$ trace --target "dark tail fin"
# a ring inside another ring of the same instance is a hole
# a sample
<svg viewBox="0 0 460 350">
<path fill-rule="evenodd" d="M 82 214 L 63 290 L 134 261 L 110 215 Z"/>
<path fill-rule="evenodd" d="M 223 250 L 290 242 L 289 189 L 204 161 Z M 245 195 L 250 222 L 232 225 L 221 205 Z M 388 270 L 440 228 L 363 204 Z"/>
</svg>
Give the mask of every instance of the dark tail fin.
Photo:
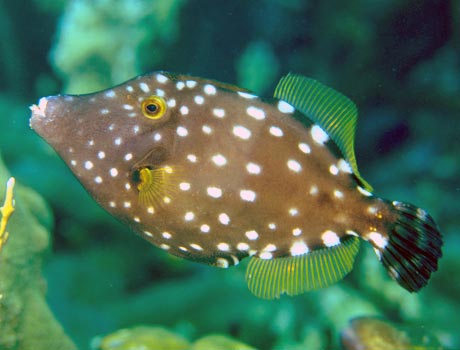
<svg viewBox="0 0 460 350">
<path fill-rule="evenodd" d="M 411 292 L 416 292 L 427 284 L 431 274 L 437 270 L 438 266 L 438 260 L 442 255 L 441 247 L 443 243 L 441 235 L 437 226 L 431 216 L 425 211 L 410 204 L 395 201 L 390 204 L 396 210 L 397 218 L 390 230 L 388 244 L 381 251 L 381 260 L 391 277 L 397 281 L 402 287 Z"/>
</svg>

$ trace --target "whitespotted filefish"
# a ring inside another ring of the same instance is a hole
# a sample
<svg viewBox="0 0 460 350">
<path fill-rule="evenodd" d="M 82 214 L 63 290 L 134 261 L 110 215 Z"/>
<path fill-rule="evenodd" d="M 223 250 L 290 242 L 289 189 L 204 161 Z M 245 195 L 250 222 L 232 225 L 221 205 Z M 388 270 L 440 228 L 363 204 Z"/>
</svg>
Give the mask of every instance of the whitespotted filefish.
<svg viewBox="0 0 460 350">
<path fill-rule="evenodd" d="M 358 109 L 348 98 L 312 79 L 292 74 L 281 78 L 272 99 L 263 99 L 244 89 L 211 80 L 154 71 L 102 92 L 79 96 L 65 95 L 45 97 L 32 107 L 31 127 L 53 147 L 96 201 L 104 208 L 150 242 L 176 256 L 225 268 L 239 263 L 241 259 L 250 256 L 246 277 L 249 288 L 256 296 L 267 299 L 278 298 L 281 294 L 296 295 L 337 282 L 350 272 L 362 238 L 370 243 L 393 279 L 412 293 L 426 285 L 441 256 L 442 237 L 434 221 L 425 211 L 410 204 L 377 198 L 358 172 L 354 152 L 354 137 Z"/>
</svg>

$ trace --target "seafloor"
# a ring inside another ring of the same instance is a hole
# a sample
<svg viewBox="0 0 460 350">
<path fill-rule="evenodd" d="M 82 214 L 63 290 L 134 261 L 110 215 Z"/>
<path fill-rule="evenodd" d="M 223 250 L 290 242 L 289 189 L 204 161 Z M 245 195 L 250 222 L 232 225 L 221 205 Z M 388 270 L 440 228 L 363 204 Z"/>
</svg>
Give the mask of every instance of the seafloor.
<svg viewBox="0 0 460 350">
<path fill-rule="evenodd" d="M 458 277 L 460 238 L 460 2 L 444 0 L 362 1 L 261 0 L 251 1 L 182 0 L 28 0 L 0 2 L 0 151 L 6 168 L 1 168 L 1 187 L 6 181 L 7 171 L 18 180 L 16 211 L 9 225 L 10 238 L 0 255 L 0 349 L 236 349 L 358 349 L 394 349 L 407 346 L 422 349 L 460 349 L 460 281 Z M 388 277 L 369 246 L 363 244 L 353 272 L 337 285 L 296 297 L 270 301 L 259 300 L 248 292 L 244 279 L 245 264 L 224 270 L 177 259 L 146 243 L 98 207 L 51 148 L 28 127 L 29 106 L 43 96 L 64 93 L 86 93 L 113 86 L 139 74 L 158 69 L 195 75 L 235 84 L 269 97 L 280 77 L 291 71 L 317 79 L 348 95 L 360 109 L 356 145 L 358 162 L 363 175 L 382 197 L 413 202 L 429 211 L 439 224 L 444 237 L 443 258 L 427 287 L 417 294 L 409 294 Z M 364 317 L 370 336 L 353 344 L 340 341 L 344 330 L 359 333 L 357 317 Z"/>
</svg>

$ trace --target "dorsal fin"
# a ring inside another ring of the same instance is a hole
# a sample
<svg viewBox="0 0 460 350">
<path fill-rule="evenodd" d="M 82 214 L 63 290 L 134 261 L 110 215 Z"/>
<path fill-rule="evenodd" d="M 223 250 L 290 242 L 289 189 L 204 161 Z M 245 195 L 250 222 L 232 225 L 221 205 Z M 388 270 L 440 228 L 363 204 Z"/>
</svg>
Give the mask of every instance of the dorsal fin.
<svg viewBox="0 0 460 350">
<path fill-rule="evenodd" d="M 362 178 L 358 171 L 354 148 L 355 129 L 358 115 L 356 106 L 350 99 L 338 92 L 324 85 L 313 79 L 293 74 L 288 74 L 279 81 L 274 93 L 275 98 L 286 101 L 326 131 L 337 145 L 350 165 L 355 175 L 367 191 L 372 191 L 372 187 Z"/>
<path fill-rule="evenodd" d="M 301 255 L 268 259 L 270 260 L 253 257 L 250 261 L 246 273 L 246 281 L 251 292 L 256 296 L 263 299 L 270 299 L 279 298 L 281 294 L 296 295 L 312 290 L 326 287 L 344 278 L 352 269 L 355 258 L 359 248 L 359 238 L 351 236 L 344 239 L 341 244 L 328 248 L 315 250 Z"/>
</svg>

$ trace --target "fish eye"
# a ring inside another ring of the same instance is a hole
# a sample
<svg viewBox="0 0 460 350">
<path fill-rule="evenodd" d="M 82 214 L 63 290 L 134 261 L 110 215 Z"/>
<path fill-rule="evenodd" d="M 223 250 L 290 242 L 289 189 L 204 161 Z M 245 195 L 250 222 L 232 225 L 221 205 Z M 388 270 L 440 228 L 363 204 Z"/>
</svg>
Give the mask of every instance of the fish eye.
<svg viewBox="0 0 460 350">
<path fill-rule="evenodd" d="M 145 117 L 155 120 L 159 119 L 165 114 L 166 110 L 166 106 L 167 106 L 165 101 L 162 97 L 158 96 L 150 96 L 142 102 L 142 111 Z"/>
</svg>

